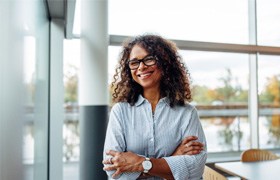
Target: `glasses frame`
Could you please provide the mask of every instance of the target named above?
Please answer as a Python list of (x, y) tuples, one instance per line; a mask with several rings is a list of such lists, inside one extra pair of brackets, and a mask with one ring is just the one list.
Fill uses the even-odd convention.
[[(128, 60), (127, 63), (130, 70), (133, 70), (138, 69), (142, 61), (144, 65), (147, 66), (152, 66), (156, 64), (158, 60), (156, 56), (150, 55), (148, 55), (146, 56), (142, 59), (136, 59)], [(155, 61), (154, 64), (148, 65), (145, 63), (146, 59), (147, 61), (149, 57), (150, 58), (153, 57), (151, 58)], [(131, 68), (130, 66), (130, 62), (133, 62), (131, 61), (139, 63), (138, 64), (138, 66), (134, 68)]]

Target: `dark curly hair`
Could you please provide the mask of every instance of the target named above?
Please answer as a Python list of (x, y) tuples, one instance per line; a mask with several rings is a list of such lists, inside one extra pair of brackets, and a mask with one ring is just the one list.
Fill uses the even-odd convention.
[(139, 94), (143, 94), (143, 88), (137, 83), (133, 80), (129, 67), (127, 63), (132, 49), (135, 45), (138, 45), (147, 51), (147, 53), (157, 57), (157, 66), (161, 69), (162, 75), (160, 85), (160, 91), (161, 97), (167, 97), (169, 100), (171, 108), (175, 105), (183, 106), (186, 102), (190, 102), (192, 98), (191, 94), (190, 83), (190, 77), (187, 69), (184, 65), (181, 57), (178, 53), (178, 49), (174, 43), (161, 37), (157, 35), (141, 35), (128, 40), (124, 42), (122, 50), (119, 57), (119, 65), (116, 70), (112, 84), (113, 92), (113, 102), (127, 102), (131, 105), (134, 105), (138, 99)]

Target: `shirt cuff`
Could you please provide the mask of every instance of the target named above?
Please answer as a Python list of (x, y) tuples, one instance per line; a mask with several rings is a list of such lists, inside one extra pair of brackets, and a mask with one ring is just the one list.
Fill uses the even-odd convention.
[[(127, 172), (123, 173), (114, 179), (123, 180), (130, 180), (135, 179), (135, 180), (140, 176), (141, 172)], [(108, 179), (109, 180), (113, 180), (112, 175), (113, 175), (115, 171), (107, 171)]]
[(183, 156), (172, 156), (168, 157), (164, 157), (164, 158), (168, 164), (170, 168), (172, 173), (175, 180), (184, 180), (189, 179), (190, 175), (190, 171), (191, 167), (188, 167), (194, 164), (193, 159), (194, 158), (186, 158)]

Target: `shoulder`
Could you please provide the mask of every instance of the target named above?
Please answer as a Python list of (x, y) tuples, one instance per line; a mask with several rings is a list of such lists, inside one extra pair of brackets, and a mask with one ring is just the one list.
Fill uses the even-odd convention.
[(114, 104), (111, 109), (111, 111), (115, 112), (118, 111), (124, 111), (131, 107), (132, 106), (128, 103), (126, 102), (119, 102), (115, 104)]
[(173, 112), (179, 116), (184, 117), (183, 119), (189, 119), (196, 118), (194, 119), (198, 118), (198, 112), (195, 106), (191, 104), (187, 103), (184, 105), (180, 106), (176, 106), (173, 108), (174, 110)]
[(185, 105), (179, 106), (180, 105), (175, 106), (175, 108), (182, 112), (188, 112), (188, 113), (192, 112), (196, 112), (197, 110), (194, 105), (190, 104), (191, 103), (186, 103)]

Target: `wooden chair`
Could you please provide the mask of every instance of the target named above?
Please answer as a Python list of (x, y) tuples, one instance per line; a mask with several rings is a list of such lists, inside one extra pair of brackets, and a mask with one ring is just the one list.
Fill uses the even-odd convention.
[(267, 150), (255, 149), (248, 149), (250, 150), (246, 150), (242, 152), (241, 157), (241, 161), (243, 162), (247, 162), (262, 161), (271, 160), (275, 160), (279, 158), (277, 155), (272, 152)]
[(227, 178), (218, 172), (211, 168), (205, 165), (203, 176), (203, 179), (206, 180), (227, 180)]

